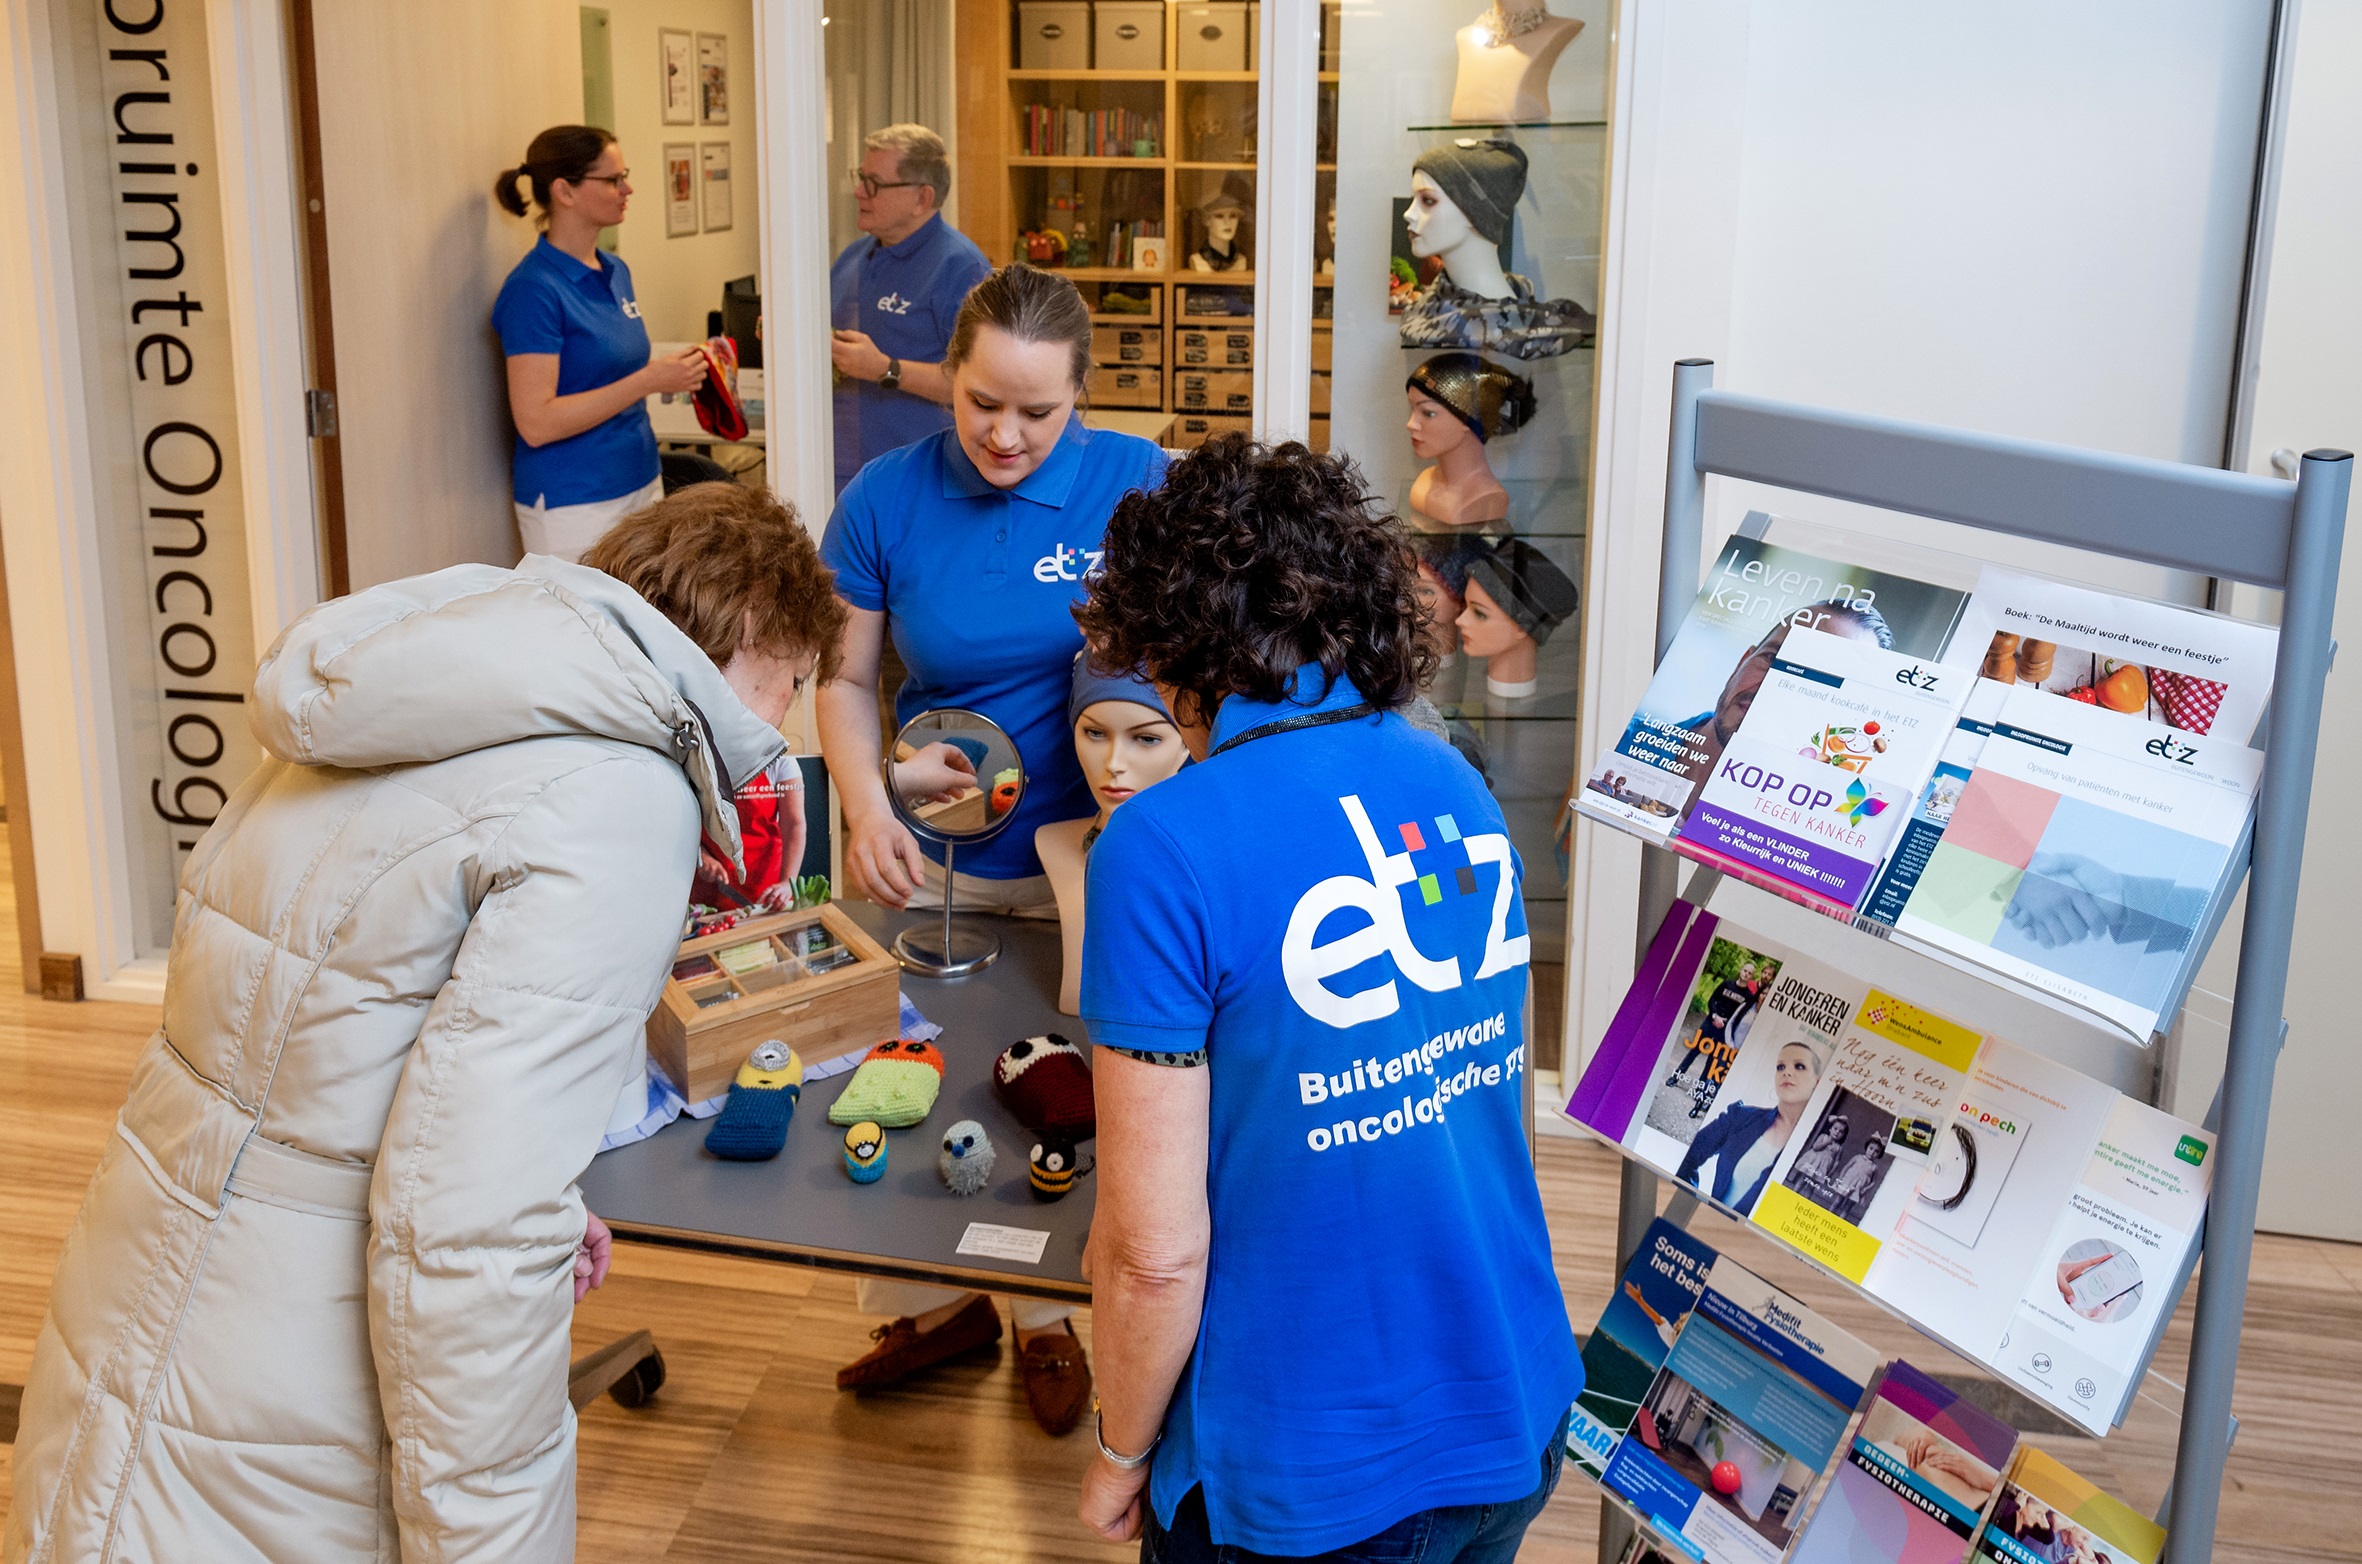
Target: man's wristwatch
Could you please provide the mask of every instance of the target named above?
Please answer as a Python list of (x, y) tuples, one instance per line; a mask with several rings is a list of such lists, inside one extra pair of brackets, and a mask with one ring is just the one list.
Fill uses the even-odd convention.
[(888, 357), (887, 366), (877, 382), (882, 388), (890, 390), (899, 389), (903, 366), (899, 359)]
[(1127, 1472), (1137, 1470), (1149, 1463), (1157, 1446), (1161, 1441), (1161, 1431), (1148, 1448), (1137, 1455), (1127, 1456), (1119, 1454), (1108, 1446), (1104, 1437), (1104, 1417), (1102, 1412), (1096, 1421), (1095, 1436), (1100, 1454), (1116, 1469)]

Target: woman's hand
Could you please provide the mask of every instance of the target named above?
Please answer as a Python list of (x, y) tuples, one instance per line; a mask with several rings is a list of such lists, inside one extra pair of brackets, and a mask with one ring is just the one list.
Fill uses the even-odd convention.
[(1142, 1529), (1145, 1492), (1153, 1469), (1149, 1464), (1132, 1471), (1122, 1471), (1095, 1454), (1085, 1472), (1078, 1510), (1079, 1518), (1097, 1534), (1112, 1542), (1127, 1542), (1136, 1538)]
[(925, 860), (916, 837), (888, 812), (847, 820), (848, 839), (844, 855), (845, 868), (855, 894), (900, 911), (912, 895), (925, 881)]
[(640, 373), (644, 380), (647, 394), (681, 394), (693, 392), (701, 386), (707, 377), (708, 361), (703, 349), (692, 348), (677, 356), (652, 360)]
[(937, 741), (913, 752), (909, 758), (895, 762), (893, 787), (904, 798), (933, 802), (949, 802), (980, 785), (972, 762), (966, 753), (947, 742)]
[(612, 1231), (594, 1214), (586, 1212), (586, 1231), (574, 1257), (574, 1301), (578, 1303), (592, 1290), (603, 1284), (611, 1265)]

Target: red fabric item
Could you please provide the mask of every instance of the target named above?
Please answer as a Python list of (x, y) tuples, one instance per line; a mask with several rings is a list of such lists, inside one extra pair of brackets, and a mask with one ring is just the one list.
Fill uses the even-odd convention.
[(1022, 1125), (1038, 1133), (1077, 1142), (1096, 1136), (1095, 1101), (1090, 1070), (1081, 1052), (1061, 1034), (1047, 1034), (1023, 1039), (1004, 1050), (995, 1063), (994, 1082), (998, 1095)]
[(728, 337), (714, 337), (699, 346), (708, 359), (708, 374), (694, 394), (693, 405), (700, 427), (724, 440), (742, 440), (749, 431), (748, 423), (732, 389), (737, 363), (736, 343)]
[[(745, 872), (742, 877), (717, 883), (701, 869), (692, 895), (708, 906), (738, 901), (755, 902), (780, 883), (789, 867), (785, 862), (785, 836), (781, 820), (782, 799), (770, 773), (764, 772), (754, 778), (735, 795)], [(702, 843), (704, 854), (726, 865), (727, 855), (707, 837)]]
[(2175, 728), (2205, 736), (2219, 713), (2227, 687), (2222, 683), (2175, 671), (2150, 668), (2148, 672), (2149, 686)]

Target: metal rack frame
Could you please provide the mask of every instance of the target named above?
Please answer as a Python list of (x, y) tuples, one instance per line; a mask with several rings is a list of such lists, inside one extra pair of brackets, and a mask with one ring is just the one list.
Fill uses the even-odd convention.
[[(2274, 1075), (2283, 1036), (2288, 951), (2294, 924), (2353, 460), (2347, 451), (2306, 452), (2296, 482), (1796, 405), (1712, 388), (1713, 361), (1686, 358), (1675, 365), (1656, 633), (1656, 659), (1663, 659), (1697, 592), (1709, 474), (1746, 480), (2280, 590), (2285, 597), (2257, 799), (2251, 863), (2190, 1360), (2169, 1509), (2167, 1564), (2204, 1564), (2213, 1550)], [(1629, 1263), (1656, 1212), (1657, 1175), (1629, 1161), (1623, 1168), (1617, 1239), (1618, 1266)], [(1654, 847), (1643, 850), (1638, 941), (1643, 947), (1676, 898), (1677, 857)], [(1602, 1517), (1601, 1559), (1611, 1560), (1630, 1532)]]

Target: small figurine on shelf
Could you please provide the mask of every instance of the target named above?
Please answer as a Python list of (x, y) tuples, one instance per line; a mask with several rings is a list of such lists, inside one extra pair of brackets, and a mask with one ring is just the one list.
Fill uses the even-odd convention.
[(1056, 268), (1064, 265), (1067, 246), (1067, 240), (1053, 228), (1028, 231), (1024, 236), (1025, 254), (1023, 258), (1030, 264), (1038, 268)]
[(1094, 265), (1092, 243), (1087, 222), (1078, 217), (1073, 226), (1066, 254), (1066, 263), (1071, 267), (1083, 268)]
[(1434, 355), (1416, 367), (1405, 382), (1409, 414), (1407, 428), (1414, 454), (1430, 463), (1413, 482), (1408, 503), (1417, 513), (1449, 527), (1478, 526), (1503, 520), (1508, 514), (1508, 494), (1489, 466), (1487, 447), (1491, 437), (1515, 433), (1531, 418), (1537, 404), (1530, 380), (1467, 351)]
[(1189, 257), (1191, 271), (1217, 273), (1247, 270), (1251, 261), (1246, 247), (1240, 240), (1240, 229), (1252, 205), (1243, 182), (1235, 175), (1226, 177), (1222, 188), (1198, 209), (1208, 240)]
[(1556, 356), (1592, 342), (1595, 318), (1574, 301), (1543, 299), (1531, 281), (1505, 269), (1501, 257), (1516, 204), (1525, 189), (1528, 161), (1523, 149), (1508, 140), (1462, 138), (1422, 154), (1413, 165), (1412, 198), (1404, 219), (1414, 257), (1440, 259), (1444, 272), (1412, 298), (1401, 317), (1400, 340), (1403, 347), (1456, 347), (1492, 350), (1524, 361)]

